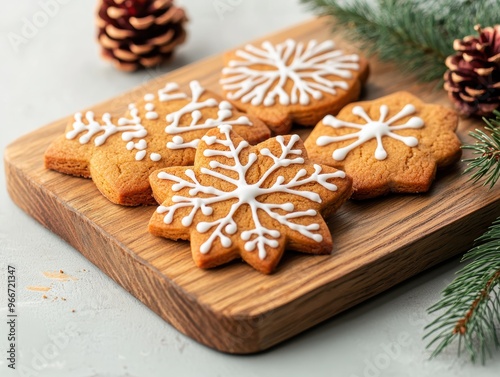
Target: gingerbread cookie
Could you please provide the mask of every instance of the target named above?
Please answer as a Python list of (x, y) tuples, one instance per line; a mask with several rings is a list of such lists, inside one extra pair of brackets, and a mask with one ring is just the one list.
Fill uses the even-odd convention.
[(307, 126), (313, 126), (327, 114), (335, 114), (345, 105), (357, 99), (368, 76), (368, 62), (357, 54), (347, 54), (335, 48), (334, 42), (330, 40), (319, 43), (314, 40), (304, 43), (289, 39), (276, 45), (266, 41), (259, 47), (247, 44), (244, 48), (225, 54), (225, 67), (222, 71), (223, 76), (220, 82), (225, 95), (236, 107), (263, 120), (276, 134), (285, 134), (290, 130), (292, 122)]
[(93, 179), (99, 190), (112, 202), (129, 206), (155, 204), (149, 184), (148, 177), (154, 170), (170, 166), (184, 166), (193, 164), (197, 145), (208, 129), (216, 127), (221, 124), (230, 124), (247, 140), (253, 144), (269, 138), (270, 132), (266, 125), (256, 118), (235, 111), (230, 103), (205, 90), (196, 80), (190, 83), (191, 97), (181, 91), (176, 83), (169, 83), (156, 93), (148, 93), (135, 104), (131, 104), (127, 114), (122, 117), (116, 118), (107, 113), (99, 116), (90, 111), (83, 113), (77, 113), (67, 126), (65, 134), (60, 136), (50, 145), (45, 154), (45, 167), (64, 173)]
[(455, 133), (458, 123), (458, 118), (455, 112), (440, 105), (426, 104), (408, 92), (398, 92), (372, 101), (354, 103), (343, 108), (337, 116), (327, 115), (314, 129), (306, 141), (305, 145), (311, 159), (346, 171), (353, 179), (354, 192), (352, 198), (359, 199), (371, 198), (392, 192), (405, 193), (418, 193), (428, 191), (438, 168), (445, 167), (459, 160), (461, 155), (460, 142)]
[(310, 162), (300, 139), (297, 135), (279, 136), (252, 147), (232, 130), (230, 125), (223, 125), (207, 132), (198, 146), (194, 166), (166, 168), (153, 173), (150, 178), (154, 196), (161, 205), (151, 219), (149, 229), (152, 234), (175, 240), (179, 239), (190, 240), (193, 258), (197, 266), (204, 268), (215, 267), (240, 257), (262, 273), (272, 273), (286, 248), (313, 254), (329, 254), (332, 250), (331, 234), (322, 216), (329, 216), (350, 197), (352, 182), (342, 171)]

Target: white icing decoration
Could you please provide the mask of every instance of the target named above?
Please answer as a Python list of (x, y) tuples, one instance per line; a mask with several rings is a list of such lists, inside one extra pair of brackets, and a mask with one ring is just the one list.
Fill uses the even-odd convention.
[[(86, 112), (85, 117), (87, 124), (84, 122), (82, 113), (77, 113), (74, 117), (73, 130), (66, 133), (66, 139), (73, 139), (80, 133), (85, 132), (79, 139), (80, 144), (85, 144), (89, 142), (93, 136), (102, 133), (95, 138), (94, 142), (95, 146), (100, 146), (104, 144), (109, 136), (122, 132), (121, 139), (127, 142), (126, 149), (130, 151), (135, 149), (139, 151), (135, 155), (135, 160), (142, 160), (146, 154), (147, 143), (145, 139), (140, 139), (137, 143), (132, 140), (142, 138), (147, 137), (148, 133), (142, 124), (142, 120), (139, 115), (139, 111), (133, 103), (128, 105), (131, 118), (120, 117), (117, 122), (118, 126), (111, 121), (111, 114), (105, 113), (102, 117), (102, 124), (95, 120), (95, 114), (91, 111)], [(147, 119), (158, 119), (158, 114), (152, 111), (155, 107), (153, 103), (147, 103), (145, 107)], [(144, 98), (151, 101), (155, 98), (153, 94), (147, 94)]]
[(146, 150), (141, 150), (137, 152), (135, 156), (135, 159), (138, 161), (142, 160), (146, 155)]
[[(202, 130), (214, 128), (222, 124), (251, 126), (254, 124), (245, 116), (241, 116), (235, 120), (228, 120), (233, 116), (232, 105), (226, 101), (219, 102), (212, 98), (200, 102), (200, 96), (204, 93), (205, 89), (200, 85), (198, 81), (190, 81), (190, 89), (192, 94), (190, 102), (185, 105), (176, 111), (167, 115), (166, 119), (169, 123), (165, 129), (166, 133), (172, 135), (198, 130)], [(196, 148), (200, 139), (185, 141), (181, 136), (174, 136), (171, 142), (167, 142), (167, 148), (173, 149)], [(218, 106), (217, 119), (207, 119), (203, 122), (199, 122), (203, 116), (200, 110)], [(192, 117), (189, 125), (181, 125), (181, 119), (183, 116), (188, 114)]]
[[(192, 207), (191, 212), (180, 221), (186, 228), (193, 224), (194, 217), (199, 210), (206, 217), (212, 216), (213, 210), (212, 205), (228, 201), (233, 202), (225, 217), (218, 219), (198, 222), (195, 229), (200, 233), (212, 232), (200, 248), (200, 253), (207, 254), (217, 238), (225, 248), (231, 247), (233, 241), (226, 235), (233, 235), (239, 230), (233, 217), (237, 210), (244, 205), (249, 205), (253, 222), (253, 229), (241, 231), (241, 238), (245, 243), (245, 251), (251, 252), (257, 249), (259, 258), (264, 259), (267, 254), (266, 247), (277, 248), (279, 244), (277, 239), (281, 236), (279, 231), (262, 226), (260, 217), (264, 214), (290, 229), (318, 242), (322, 242), (322, 236), (314, 231), (320, 230), (320, 225), (316, 223), (304, 225), (293, 222), (293, 219), (309, 216), (313, 217), (319, 214), (313, 209), (294, 212), (294, 205), (290, 203), (274, 203), (260, 202), (258, 198), (265, 195), (276, 193), (291, 194), (316, 203), (321, 203), (321, 197), (312, 191), (300, 190), (301, 186), (316, 182), (330, 191), (337, 191), (337, 186), (327, 180), (334, 178), (345, 178), (345, 173), (341, 171), (330, 173), (321, 173), (322, 169), (320, 165), (314, 164), (314, 171), (309, 177), (306, 169), (299, 169), (294, 177), (288, 180), (279, 174), (270, 187), (265, 187), (264, 182), (281, 168), (293, 165), (303, 165), (304, 160), (301, 149), (293, 149), (299, 139), (298, 135), (292, 135), (286, 145), (283, 135), (275, 138), (281, 149), (281, 153), (278, 157), (266, 148), (260, 150), (260, 155), (272, 160), (273, 164), (264, 172), (256, 183), (247, 182), (246, 177), (248, 170), (259, 160), (256, 153), (249, 154), (247, 163), (243, 164), (240, 158), (241, 151), (249, 146), (248, 142), (242, 140), (236, 147), (230, 137), (231, 125), (222, 125), (218, 127), (225, 139), (214, 136), (205, 136), (201, 139), (209, 146), (219, 144), (226, 150), (221, 150), (206, 148), (203, 153), (206, 157), (215, 157), (210, 163), (211, 170), (206, 168), (200, 168), (201, 175), (217, 179), (234, 186), (233, 191), (223, 191), (201, 183), (193, 170), (187, 169), (184, 173), (188, 180), (163, 172), (158, 173), (159, 178), (175, 182), (172, 187), (174, 193), (189, 187), (189, 196), (173, 195), (171, 206), (160, 206), (156, 211), (164, 215), (165, 224), (171, 224), (176, 211), (181, 208)], [(234, 161), (233, 165), (227, 165), (218, 161), (217, 156)], [(197, 196), (200, 192), (204, 197)]]
[(151, 152), (150, 157), (151, 160), (156, 162), (160, 160), (161, 159), (161, 155), (157, 153), (152, 153)]
[(146, 115), (146, 119), (150, 120), (154, 120), (158, 119), (159, 116), (158, 115), (156, 112), (147, 112)]
[(135, 138), (147, 136), (147, 132), (140, 123), (140, 119), (137, 115), (137, 109), (133, 108), (131, 111), (132, 119), (120, 118), (117, 126), (111, 122), (111, 116), (109, 113), (105, 113), (102, 117), (103, 124), (96, 121), (94, 113), (91, 111), (87, 111), (85, 115), (88, 124), (85, 124), (82, 113), (76, 113), (74, 117), (73, 130), (66, 133), (66, 138), (70, 140), (75, 138), (79, 134), (83, 132), (85, 133), (78, 139), (81, 145), (88, 143), (93, 136), (99, 133), (104, 132), (95, 138), (94, 142), (95, 146), (101, 146), (110, 136), (122, 131), (122, 138), (125, 142)]
[(158, 91), (158, 96), (160, 101), (163, 102), (174, 100), (183, 99), (187, 99), (188, 97), (185, 93), (179, 92), (175, 93), (171, 93), (177, 91), (179, 88), (178, 84), (173, 82), (171, 82), (166, 84), (166, 86)]
[(340, 161), (344, 160), (348, 153), (360, 145), (374, 138), (377, 140), (377, 147), (374, 155), (377, 160), (383, 160), (388, 156), (383, 146), (382, 137), (386, 136), (402, 142), (409, 147), (414, 147), (418, 145), (418, 139), (412, 136), (401, 136), (391, 131), (407, 129), (418, 129), (424, 127), (424, 121), (418, 117), (411, 117), (405, 124), (399, 125), (391, 125), (401, 119), (416, 112), (415, 106), (407, 103), (400, 112), (391, 118), (385, 121), (389, 111), (388, 105), (380, 105), (380, 116), (379, 120), (372, 120), (361, 106), (353, 106), (352, 113), (364, 119), (367, 123), (362, 125), (344, 121), (336, 118), (331, 115), (327, 115), (323, 120), (323, 124), (335, 128), (345, 127), (357, 129), (360, 131), (340, 136), (320, 136), (316, 141), (317, 146), (324, 146), (333, 143), (351, 139), (358, 139), (345, 147), (337, 149), (333, 152), (332, 156), (336, 161)]
[(139, 150), (143, 150), (147, 148), (147, 142), (143, 139), (142, 138), (139, 142), (135, 143), (134, 147)]
[[(222, 72), (228, 76), (220, 80), (224, 90), (228, 91), (228, 98), (232, 100), (241, 100), (244, 104), (249, 102), (253, 105), (273, 106), (278, 96), (280, 105), (298, 104), (309, 105), (311, 95), (315, 100), (323, 97), (322, 92), (336, 94), (336, 87), (348, 90), (348, 82), (341, 80), (334, 81), (325, 77), (331, 75), (337, 76), (344, 79), (352, 78), (351, 70), (359, 70), (359, 55), (346, 55), (336, 49), (333, 41), (328, 40), (318, 44), (315, 40), (310, 40), (307, 46), (302, 42), (298, 42), (288, 39), (280, 44), (274, 45), (267, 41), (263, 42), (260, 48), (247, 44), (243, 50), (237, 50), (236, 55), (243, 60), (231, 60), (228, 67), (224, 68)], [(288, 80), (293, 81), (293, 86), (289, 94), (284, 88)], [(253, 69), (251, 65), (265, 65), (266, 69)]]
[[(232, 105), (226, 101), (217, 102), (213, 97), (200, 102), (200, 98), (205, 91), (198, 81), (190, 81), (192, 96), (188, 103), (166, 116), (168, 124), (165, 129), (166, 134), (176, 135), (167, 144), (167, 148), (172, 149), (196, 148), (199, 143), (200, 138), (189, 140), (176, 134), (186, 133), (190, 131), (203, 130), (214, 128), (222, 124), (249, 126), (253, 125), (247, 116), (242, 116), (234, 120), (229, 119), (234, 115)], [(119, 118), (116, 126), (111, 120), (111, 114), (105, 113), (102, 117), (102, 122), (97, 121), (93, 112), (89, 111), (85, 114), (85, 122), (81, 113), (75, 114), (74, 118), (73, 129), (66, 133), (66, 139), (73, 139), (83, 132), (79, 139), (80, 144), (86, 144), (95, 136), (94, 142), (97, 147), (104, 144), (108, 137), (121, 131), (123, 140), (127, 142), (125, 146), (128, 151), (138, 150), (135, 155), (135, 160), (143, 160), (146, 155), (147, 142), (142, 138), (148, 136), (148, 131), (142, 124), (142, 118), (134, 103), (128, 105), (130, 118)], [(188, 95), (178, 91), (179, 87), (176, 83), (167, 83), (165, 87), (158, 91), (158, 98), (160, 102), (189, 99)], [(145, 103), (143, 117), (149, 120), (157, 120), (159, 116), (154, 102), (156, 98), (155, 94), (149, 93), (144, 96)], [(207, 119), (201, 122), (203, 109), (218, 107), (217, 119)], [(191, 115), (191, 123), (185, 125), (181, 123), (181, 118), (185, 115)], [(160, 161), (161, 155), (157, 153), (151, 153), (150, 158), (154, 161)], [(141, 139), (137, 143), (134, 139)]]
[(158, 113), (154, 111), (155, 109), (155, 105), (150, 101), (154, 101), (155, 97), (153, 94), (148, 94), (143, 98), (147, 101), (149, 101), (145, 106), (145, 110), (147, 111), (145, 117), (149, 120), (155, 120), (159, 118)]

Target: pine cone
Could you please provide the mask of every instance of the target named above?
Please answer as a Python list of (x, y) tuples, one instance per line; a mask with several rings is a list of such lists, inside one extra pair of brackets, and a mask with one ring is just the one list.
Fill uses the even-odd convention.
[(176, 46), (184, 42), (186, 35), (184, 24), (187, 20), (184, 10), (173, 5), (173, 0), (102, 0), (98, 10), (97, 20), (98, 32), (98, 39), (102, 47), (101, 51), (104, 58), (112, 61), (117, 68), (126, 71), (134, 71), (140, 68), (154, 66), (171, 57)]
[(458, 111), (463, 115), (470, 115), (487, 116), (500, 106), (500, 25), (483, 29), (477, 24), (474, 30), (478, 31), (479, 36), (468, 36), (461, 40), (455, 40), (453, 48), (458, 52), (446, 59), (446, 65), (449, 69), (444, 76), (444, 87)]

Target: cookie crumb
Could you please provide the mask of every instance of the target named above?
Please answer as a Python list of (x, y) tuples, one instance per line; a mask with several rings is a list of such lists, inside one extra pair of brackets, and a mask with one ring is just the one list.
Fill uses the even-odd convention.
[(75, 311), (75, 309), (73, 309), (70, 311), (74, 313)]
[(61, 268), (59, 271), (62, 275), (64, 272)]
[(43, 295), (42, 297), (43, 299), (47, 299), (48, 298), (47, 295)]

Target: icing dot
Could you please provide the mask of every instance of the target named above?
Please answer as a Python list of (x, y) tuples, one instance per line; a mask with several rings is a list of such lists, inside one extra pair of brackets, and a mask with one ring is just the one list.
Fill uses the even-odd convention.
[(212, 226), (210, 223), (204, 222), (199, 222), (196, 227), (196, 230), (200, 233), (204, 233), (208, 231)]
[(132, 141), (129, 141), (126, 146), (127, 149), (130, 150), (134, 149), (135, 145), (136, 144)]
[(272, 230), (268, 233), (273, 237), (276, 238), (280, 237), (280, 232), (276, 230)]
[(182, 144), (184, 141), (182, 137), (180, 136), (175, 136), (172, 138), (172, 142), (176, 144)]
[(157, 113), (152, 111), (150, 111), (146, 113), (146, 119), (151, 120), (155, 120), (159, 118), (157, 117), (159, 117)]
[(148, 103), (145, 105), (145, 109), (148, 111), (153, 111), (155, 109), (155, 105), (152, 103)]
[(233, 224), (228, 224), (225, 228), (225, 230), (227, 233), (232, 235), (232, 234), (236, 233), (237, 229), (237, 227), (236, 225), (232, 223)]
[(223, 247), (227, 248), (231, 246), (232, 244), (231, 240), (227, 237), (223, 237), (222, 239), (221, 237), (221, 243)]
[(152, 153), (151, 152), (150, 157), (151, 160), (156, 162), (160, 160), (161, 159), (161, 155), (157, 153)]
[(158, 213), (162, 214), (168, 211), (169, 210), (168, 207), (160, 205), (157, 209), (157, 213)]
[(273, 248), (277, 248), (279, 246), (279, 242), (276, 240), (272, 240), (268, 242), (269, 246)]
[(144, 150), (137, 152), (135, 156), (135, 159), (138, 161), (142, 160), (145, 156), (146, 155), (146, 151)]
[(241, 236), (242, 240), (247, 241), (250, 239), (251, 235), (252, 234), (248, 231), (243, 231), (245, 232), (242, 232)]
[(256, 245), (254, 244), (256, 243), (248, 242), (246, 243), (245, 243), (244, 247), (246, 251), (250, 252), (254, 250)]
[(224, 110), (230, 110), (232, 109), (232, 105), (227, 101), (221, 101), (221, 103), (219, 105), (219, 109)]
[(322, 235), (318, 234), (316, 234), (313, 236), (313, 240), (319, 243), (320, 241), (321, 243), (323, 239)]
[(143, 150), (147, 148), (147, 142), (143, 139), (142, 139), (138, 142), (134, 144), (136, 145), (134, 145), (136, 149)]
[(151, 93), (149, 93), (145, 95), (144, 98), (145, 101), (153, 101), (155, 99), (155, 95)]

